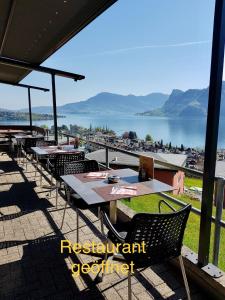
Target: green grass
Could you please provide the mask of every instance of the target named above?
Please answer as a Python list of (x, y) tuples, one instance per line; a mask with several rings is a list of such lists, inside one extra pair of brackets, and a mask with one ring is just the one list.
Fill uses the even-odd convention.
[(188, 177), (186, 175), (184, 182), (185, 187), (189, 188), (192, 187), (197, 187), (202, 188), (202, 179), (198, 178)]
[[(201, 209), (201, 202), (197, 200), (193, 199), (192, 199), (186, 195), (185, 194), (181, 195), (171, 195), (170, 193), (166, 193), (169, 195), (173, 197), (186, 203), (190, 203), (193, 207), (200, 209)], [(222, 216), (222, 220), (224, 220), (225, 222), (225, 210), (223, 210)], [(217, 207), (213, 206), (213, 216), (215, 216), (216, 212), (216, 208)]]
[[(158, 212), (158, 204), (159, 200), (164, 198), (160, 195), (155, 194), (155, 195), (137, 197), (130, 200), (132, 201), (126, 200), (122, 202), (132, 209), (137, 212)], [(199, 228), (200, 226), (200, 217), (197, 215), (191, 212), (187, 225), (184, 238), (184, 244), (197, 253), (198, 251)], [(219, 267), (225, 271), (225, 262), (224, 258), (225, 248), (225, 229), (221, 227), (221, 240), (219, 262)], [(180, 200), (187, 203), (191, 203), (193, 207), (200, 208), (201, 203), (199, 201), (191, 199), (185, 195), (175, 196)], [(210, 249), (210, 260), (212, 260), (212, 256), (214, 229), (214, 224), (212, 224), (212, 229)], [(181, 207), (166, 199), (166, 201), (172, 205), (175, 209), (179, 209)], [(168, 212), (172, 210), (164, 206), (163, 209), (164, 212)], [(225, 220), (225, 209), (223, 212), (223, 217)], [(192, 182), (192, 178), (188, 183)], [(215, 207), (213, 210), (215, 214)], [(193, 186), (197, 186), (196, 184)]]

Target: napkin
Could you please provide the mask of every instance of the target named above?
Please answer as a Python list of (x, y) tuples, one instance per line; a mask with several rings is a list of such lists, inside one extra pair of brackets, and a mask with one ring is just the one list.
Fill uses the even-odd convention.
[(103, 179), (107, 178), (108, 174), (107, 172), (91, 172), (87, 174), (86, 177), (91, 178), (96, 178)]
[(117, 187), (112, 187), (111, 193), (109, 194), (116, 195), (128, 195), (133, 196), (137, 195), (137, 187), (135, 186), (121, 186)]

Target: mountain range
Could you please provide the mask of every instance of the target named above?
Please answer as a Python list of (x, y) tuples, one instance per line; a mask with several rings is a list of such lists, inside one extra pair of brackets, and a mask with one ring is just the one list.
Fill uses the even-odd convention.
[[(136, 114), (146, 116), (185, 117), (183, 118), (204, 117), (207, 115), (208, 92), (208, 88), (204, 89), (189, 89), (185, 91), (174, 89), (170, 95), (159, 93), (152, 93), (145, 96), (123, 95), (104, 92), (82, 101), (70, 103), (57, 107), (57, 111), (59, 115), (62, 114), (88, 113), (107, 114)], [(32, 108), (32, 112), (38, 114), (52, 114), (52, 106), (39, 106)], [(225, 81), (222, 84), (221, 114), (225, 115)], [(19, 112), (27, 112), (29, 109), (24, 109)]]
[[(126, 96), (118, 94), (104, 92), (96, 95), (86, 100), (78, 102), (70, 103), (61, 106), (57, 106), (57, 111), (59, 114), (74, 113), (124, 113), (131, 114), (140, 113), (146, 110), (150, 110), (160, 108), (170, 96), (162, 93), (152, 93), (145, 96), (126, 95)], [(31, 112), (38, 113), (52, 113), (52, 106), (40, 106), (38, 107), (33, 107)], [(24, 109), (20, 111), (27, 111), (27, 109)]]
[[(180, 90), (174, 89), (169, 97), (162, 107), (158, 109), (149, 110), (144, 112), (138, 115), (153, 116), (179, 117), (191, 118), (189, 117), (205, 117), (207, 114), (208, 92), (208, 88), (203, 89), (190, 89), (186, 91), (182, 91)], [(225, 82), (222, 83), (221, 104), (221, 114), (224, 115), (225, 111)]]

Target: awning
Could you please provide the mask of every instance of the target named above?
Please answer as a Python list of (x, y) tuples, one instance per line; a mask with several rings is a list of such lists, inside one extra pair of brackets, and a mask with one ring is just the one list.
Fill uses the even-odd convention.
[[(118, 0), (28, 0), (0, 0), (0, 56), (30, 63), (36, 65), (40, 65), (51, 55), (67, 42), (105, 10)], [(0, 81), (5, 81), (13, 83), (19, 83), (24, 77), (30, 73), (30, 70), (18, 68), (19, 67), (5, 65), (0, 63)]]

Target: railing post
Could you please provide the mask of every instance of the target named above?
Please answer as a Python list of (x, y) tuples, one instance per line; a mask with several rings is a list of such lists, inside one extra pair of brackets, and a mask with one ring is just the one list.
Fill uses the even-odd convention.
[(106, 168), (109, 168), (109, 149), (106, 145), (105, 149), (106, 161)]
[(32, 131), (32, 115), (31, 100), (31, 92), (29, 86), (27, 90), (28, 90), (28, 99), (29, 111), (29, 115), (30, 127), (31, 133)]
[(53, 73), (51, 74), (52, 84), (52, 94), (53, 108), (53, 112), (54, 128), (54, 138), (56, 142), (57, 144), (58, 142), (58, 134), (57, 117), (57, 112), (56, 95), (55, 78), (55, 74)]
[(215, 200), (216, 208), (215, 225), (214, 238), (213, 257), (213, 264), (217, 266), (218, 266), (219, 253), (220, 245), (221, 227), (220, 222), (222, 218), (222, 212), (223, 208), (224, 196), (225, 178), (224, 177), (220, 177), (216, 179), (215, 194)]

